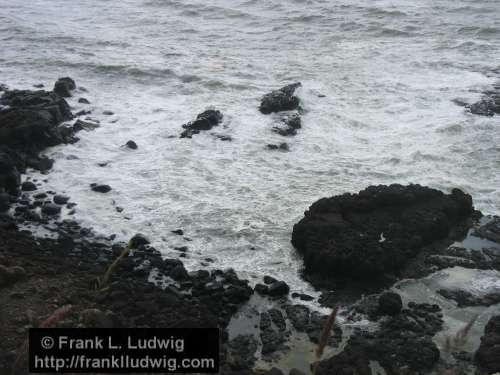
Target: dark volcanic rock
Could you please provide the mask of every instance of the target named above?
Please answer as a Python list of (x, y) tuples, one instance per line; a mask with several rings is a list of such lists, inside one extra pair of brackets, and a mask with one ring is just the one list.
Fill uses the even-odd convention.
[(20, 173), (17, 164), (15, 160), (11, 155), (12, 151), (5, 149), (0, 148), (0, 191), (4, 190), (8, 193), (15, 195), (17, 194), (19, 185), (21, 180)]
[(304, 257), (306, 274), (327, 279), (355, 278), (361, 280), (371, 280), (397, 273), (409, 260), (420, 252), (423, 246), (448, 238), (449, 234), (473, 214), (472, 198), (458, 189), (447, 195), (437, 190), (417, 185), (389, 185), (370, 186), (358, 194), (346, 194), (329, 198), (323, 198), (313, 204), (300, 222), (293, 226), (292, 243)]
[(6, 92), (0, 99), (0, 104), (9, 106), (10, 108), (0, 111), (0, 145), (4, 144), (11, 148), (27, 152), (36, 153), (47, 147), (69, 142), (73, 140), (71, 131), (66, 128), (57, 126), (62, 122), (71, 119), (72, 115), (69, 106), (66, 101), (55, 93), (43, 91), (14, 90)]
[(132, 140), (130, 140), (126, 142), (126, 146), (131, 149), (135, 150), (138, 149), (138, 145)]
[(381, 294), (378, 300), (378, 312), (383, 315), (396, 315), (401, 311), (403, 306), (401, 297), (399, 294), (392, 292), (386, 292)]
[(181, 126), (185, 129), (181, 134), (180, 138), (191, 138), (193, 134), (197, 134), (203, 130), (210, 130), (215, 126), (219, 125), (223, 118), (223, 114), (217, 110), (207, 110), (197, 115), (197, 119)]
[(500, 114), (500, 83), (494, 86), (493, 90), (486, 91), (480, 101), (468, 106), (471, 113), (479, 115), (488, 116), (492, 116), (496, 114)]
[(26, 181), (24, 182), (23, 182), (21, 187), (22, 191), (33, 191), (37, 190), (37, 185), (30, 181)]
[(69, 197), (62, 195), (56, 194), (53, 198), (54, 203), (59, 205), (63, 205), (67, 203), (69, 201)]
[(44, 205), (43, 205), (41, 210), (43, 211), (41, 212), (47, 215), (56, 215), (60, 213), (61, 211), (61, 207), (58, 205), (52, 203), (48, 203)]
[(267, 285), (261, 284), (256, 284), (254, 289), (255, 291), (256, 292), (261, 295), (267, 295), (269, 291), (269, 289)]
[(274, 283), (278, 281), (278, 280), (271, 276), (267, 275), (266, 274), (263, 278), (264, 283), (267, 285), (273, 284)]
[(106, 193), (112, 190), (112, 189), (109, 185), (103, 184), (92, 183), (90, 186), (93, 191), (101, 193)]
[(413, 374), (421, 374), (428, 373), (436, 364), (440, 357), (440, 353), (432, 338), (442, 327), (443, 322), (440, 316), (440, 308), (436, 305), (410, 303), (401, 313), (382, 322), (377, 332), (357, 331), (349, 340), (345, 348), (340, 354), (319, 363), (317, 374), (333, 374), (337, 373), (350, 374), (370, 374), (368, 365), (370, 360), (379, 362), (388, 375)]
[(87, 131), (91, 131), (94, 130), (99, 127), (99, 124), (94, 122), (86, 121), (85, 121), (78, 119), (73, 125), (73, 130), (76, 132), (83, 130)]
[(453, 290), (441, 289), (436, 292), (446, 298), (451, 299), (457, 302), (458, 307), (477, 306), (491, 306), (500, 303), (500, 291), (488, 293), (482, 296), (476, 296), (469, 292), (464, 290)]
[(299, 114), (293, 114), (282, 119), (282, 125), (280, 126), (273, 127), (272, 131), (283, 136), (293, 136), (297, 134), (297, 129), (301, 128), (301, 119)]
[(500, 244), (500, 217), (494, 217), (491, 221), (475, 230), (474, 235), (483, 238), (485, 238), (491, 241), (496, 242)]
[(268, 288), (268, 295), (273, 296), (279, 296), (286, 295), (289, 293), (290, 289), (288, 285), (283, 281), (279, 281), (272, 283)]
[(71, 91), (75, 89), (76, 87), (74, 80), (68, 77), (62, 77), (64, 78), (59, 78), (55, 83), (53, 91), (62, 97), (70, 97), (71, 95)]
[(129, 243), (130, 247), (133, 248), (137, 248), (141, 246), (149, 244), (150, 242), (143, 234), (139, 233), (132, 237)]
[(273, 144), (269, 144), (265, 147), (270, 150), (277, 150), (288, 151), (289, 149), (289, 147), (287, 143), (282, 143), (278, 145)]
[(263, 96), (261, 102), (259, 109), (261, 113), (268, 114), (273, 112), (277, 112), (289, 110), (293, 110), (298, 108), (300, 102), (298, 97), (294, 96), (294, 91), (302, 85), (298, 82), (299, 83), (290, 84)]
[(483, 337), (481, 339), (481, 343), (475, 354), (475, 362), (484, 370), (489, 374), (492, 374), (500, 371), (500, 315), (496, 315), (490, 319), (485, 328)]

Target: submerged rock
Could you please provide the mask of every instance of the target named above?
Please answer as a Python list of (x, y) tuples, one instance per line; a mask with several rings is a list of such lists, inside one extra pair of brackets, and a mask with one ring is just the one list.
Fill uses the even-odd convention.
[(278, 145), (273, 144), (269, 144), (265, 147), (270, 150), (274, 150), (289, 151), (289, 147), (287, 143), (282, 143)]
[(223, 118), (223, 114), (219, 111), (210, 109), (198, 114), (197, 118), (193, 121), (183, 125), (182, 127), (185, 129), (181, 134), (180, 138), (191, 138), (193, 134), (197, 134), (203, 130), (210, 130), (215, 126), (219, 125)]
[(321, 199), (313, 204), (298, 223), (293, 226), (292, 243), (303, 256), (306, 274), (323, 279), (340, 279), (344, 278), (371, 281), (375, 278), (384, 278), (396, 273), (426, 245), (448, 238), (449, 234), (473, 214), (472, 197), (455, 188), (451, 194), (445, 194), (437, 190), (417, 185), (386, 185), (369, 187), (357, 194), (347, 194)]
[(477, 102), (469, 106), (468, 107), (471, 113), (478, 115), (487, 116), (492, 116), (496, 114), (500, 114), (500, 84), (496, 84), (493, 89), (485, 92), (483, 97)]
[(301, 86), (301, 82), (297, 82), (283, 87), (270, 93), (263, 96), (261, 102), (259, 109), (261, 113), (268, 114), (273, 112), (277, 112), (298, 109), (300, 102), (297, 96), (294, 96), (294, 93), (297, 88)]
[(475, 361), (481, 369), (485, 370), (487, 374), (492, 374), (500, 371), (500, 315), (496, 315), (490, 319), (485, 328), (483, 337), (481, 338), (481, 342), (479, 347), (475, 354)]

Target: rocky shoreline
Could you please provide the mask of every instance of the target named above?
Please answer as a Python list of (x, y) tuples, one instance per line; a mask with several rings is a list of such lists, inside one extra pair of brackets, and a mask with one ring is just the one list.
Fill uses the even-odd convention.
[[(9, 90), (1, 85), (0, 112), (0, 291), (0, 337), (0, 373), (22, 374), (27, 372), (23, 346), (28, 328), (42, 325), (57, 311), (64, 311), (54, 324), (61, 327), (219, 327), (221, 331), (221, 374), (302, 374), (315, 367), (315, 374), (371, 374), (375, 362), (389, 374), (471, 373), (490, 374), (500, 371), (500, 327), (497, 314), (486, 326), (483, 339), (475, 355), (463, 351), (461, 346), (440, 347), (434, 339), (446, 323), (442, 305), (403, 300), (395, 285), (402, 279), (421, 278), (440, 270), (456, 267), (481, 270), (500, 270), (500, 218), (488, 218), (486, 223), (480, 222), (481, 214), (473, 209), (472, 197), (455, 188), (450, 194), (417, 185), (372, 186), (358, 193), (322, 199), (313, 204), (293, 229), (292, 242), (304, 259), (306, 279), (324, 292), (318, 302), (328, 308), (340, 308), (327, 342), (328, 350), (316, 366), (317, 358), (312, 354), (319, 343), (329, 316), (303, 305), (314, 297), (293, 293), (289, 299), (290, 287), (282, 281), (268, 275), (253, 288), (232, 270), (200, 270), (188, 272), (180, 260), (164, 258), (143, 235), (137, 234), (127, 244), (114, 242), (114, 237), (103, 237), (71, 220), (58, 220), (62, 208), (70, 213), (75, 204), (70, 198), (53, 192), (37, 192), (37, 180), (21, 182), (21, 175), (29, 167), (48, 173), (54, 161), (39, 155), (46, 147), (77, 142), (77, 131), (93, 129), (99, 125), (86, 110), (74, 115), (65, 99), (78, 89), (74, 81), (68, 77), (57, 80), (52, 91)], [(294, 135), (301, 126), (299, 98), (293, 94), (300, 84), (296, 82), (264, 96), (260, 110), (263, 114), (286, 111), (298, 111), (279, 119), (284, 125), (271, 130), (285, 136)], [(442, 289), (438, 294), (459, 306), (499, 306), (500, 298), (494, 293), (478, 296), (462, 290)], [(224, 117), (218, 110), (207, 110), (185, 126), (181, 137), (187, 138), (218, 125)], [(491, 245), (473, 250), (453, 244), (471, 236), (487, 239)], [(40, 239), (25, 229), (29, 225), (42, 226), (54, 235)], [(111, 187), (96, 183), (88, 188), (105, 194)], [(126, 146), (135, 150), (138, 145), (129, 141)], [(363, 329), (362, 321), (370, 322), (369, 329)], [(280, 144), (276, 149), (288, 149)]]

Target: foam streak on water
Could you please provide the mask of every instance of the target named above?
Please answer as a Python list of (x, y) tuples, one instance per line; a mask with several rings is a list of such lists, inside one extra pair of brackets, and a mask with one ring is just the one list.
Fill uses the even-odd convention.
[[(41, 82), (50, 86), (58, 76), (70, 75), (89, 92), (77, 94), (71, 103), (78, 110), (77, 97), (84, 96), (92, 102), (94, 117), (102, 121), (102, 128), (82, 135), (79, 143), (50, 150), (49, 154), (57, 159), (47, 187), (66, 192), (78, 203), (77, 218), (103, 232), (127, 238), (139, 230), (149, 236), (164, 254), (174, 255), (173, 247), (185, 242), (169, 230), (182, 227), (191, 238), (188, 265), (195, 266), (206, 257), (213, 257), (217, 267), (231, 266), (246, 276), (271, 274), (287, 280), (297, 289), (308, 290), (297, 274), (300, 264), (289, 242), (292, 226), (316, 198), (361, 189), (370, 184), (414, 182), (445, 190), (458, 186), (473, 195), (477, 207), (488, 213), (499, 213), (500, 195), (499, 118), (473, 117), (451, 101), (457, 97), (470, 102), (479, 99), (481, 91), (496, 81), (500, 51), (500, 2), (495, 0), (429, 1), (387, 0), (336, 1), (314, 0), (213, 0), (127, 0), (122, 1), (0, 0), (0, 75), (2, 82), (17, 88)], [(299, 93), (305, 109), (303, 128), (290, 142), (291, 153), (264, 151), (265, 144), (283, 142), (283, 138), (270, 132), (275, 117), (262, 115), (256, 110), (262, 93), (299, 79), (304, 84)], [(234, 142), (221, 142), (208, 133), (189, 139), (177, 139), (181, 125), (210, 105), (223, 111), (226, 121), (215, 132), (233, 136)], [(88, 186), (92, 181), (110, 184), (114, 190), (106, 196), (91, 192)], [(139, 144), (139, 151), (129, 151), (119, 147), (131, 138)], [(100, 115), (105, 108), (114, 111), (114, 116)], [(110, 161), (106, 168), (95, 167), (102, 161)], [(126, 209), (116, 213), (114, 203)]]

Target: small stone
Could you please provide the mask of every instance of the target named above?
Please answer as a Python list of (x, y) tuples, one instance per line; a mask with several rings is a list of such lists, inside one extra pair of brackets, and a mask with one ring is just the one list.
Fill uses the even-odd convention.
[(90, 104), (90, 103), (87, 99), (82, 97), (83, 98), (79, 98), (78, 102), (84, 104)]
[(181, 229), (175, 229), (177, 230), (172, 230), (171, 232), (178, 235), (183, 235), (184, 233), (185, 232)]
[(58, 215), (61, 211), (61, 207), (58, 205), (51, 203), (47, 203), (43, 205), (41, 210), (42, 212), (43, 213), (47, 215)]
[(288, 285), (283, 281), (277, 281), (269, 286), (269, 289), (268, 294), (271, 296), (280, 296), (288, 294), (290, 289)]
[(143, 234), (139, 233), (135, 235), (134, 235), (129, 242), (131, 248), (137, 248), (140, 246), (149, 244), (150, 242)]
[(33, 191), (37, 190), (37, 186), (32, 182), (30, 181), (26, 181), (22, 183), (21, 189), (24, 191)]
[(130, 140), (126, 142), (126, 146), (131, 149), (135, 150), (138, 149), (138, 145), (132, 140)]
[(105, 110), (104, 112), (103, 110), (103, 115), (109, 115), (107, 116), (112, 115), (115, 113), (109, 110)]
[(63, 205), (67, 203), (69, 201), (69, 197), (62, 195), (55, 195), (53, 198), (54, 203), (59, 205)]
[(90, 186), (93, 191), (101, 193), (107, 193), (112, 190), (110, 186), (109, 185), (92, 183)]

